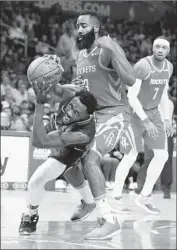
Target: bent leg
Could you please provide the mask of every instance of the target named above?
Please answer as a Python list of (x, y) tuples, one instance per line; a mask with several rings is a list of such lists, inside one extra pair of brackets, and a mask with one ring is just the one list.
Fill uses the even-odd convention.
[(49, 158), (41, 165), (40, 165), (32, 176), (28, 184), (29, 204), (32, 206), (38, 206), (40, 203), (45, 193), (45, 191), (44, 187), (47, 182), (56, 178), (60, 175), (62, 174), (66, 167), (66, 166), (61, 163), (55, 159), (51, 158)]

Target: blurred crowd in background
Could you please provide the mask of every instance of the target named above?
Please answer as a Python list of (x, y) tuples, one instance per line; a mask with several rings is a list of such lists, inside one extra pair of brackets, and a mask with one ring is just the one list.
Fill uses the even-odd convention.
[[(61, 84), (69, 83), (75, 76), (76, 72), (76, 68), (75, 64), (78, 53), (75, 43), (76, 32), (75, 25), (76, 17), (62, 11), (60, 4), (55, 4), (48, 9), (39, 8), (34, 2), (4, 2), (1, 2), (1, 30), (0, 34), (1, 40), (1, 129), (5, 130), (22, 131), (32, 131), (33, 117), (35, 106), (35, 94), (28, 81), (26, 75), (27, 68), (30, 62), (39, 56), (50, 53), (55, 53), (61, 57), (61, 61), (65, 71), (61, 80)], [(170, 20), (168, 12), (164, 17), (155, 24), (151, 24), (134, 20), (124, 19), (116, 21), (108, 17), (103, 17), (103, 25), (101, 31), (101, 35), (109, 35), (122, 46), (126, 53), (128, 59), (132, 64), (136, 63), (139, 59), (150, 54), (152, 46), (153, 39), (159, 35), (163, 35), (169, 38), (171, 45), (171, 52), (168, 59), (174, 64), (174, 72), (170, 82), (170, 87), (169, 94), (176, 107), (176, 33), (176, 26), (168, 23)], [(49, 122), (51, 114), (57, 110), (59, 103), (56, 96), (48, 96), (48, 101), (44, 106), (44, 115), (43, 117), (45, 125)], [(174, 118), (175, 120), (177, 112), (175, 107), (175, 113)], [(174, 121), (174, 130), (177, 122)]]

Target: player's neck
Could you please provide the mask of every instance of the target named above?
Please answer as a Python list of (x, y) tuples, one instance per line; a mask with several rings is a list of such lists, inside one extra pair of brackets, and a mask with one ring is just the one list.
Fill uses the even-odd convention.
[(91, 47), (88, 49), (86, 49), (87, 54), (89, 54), (94, 50), (96, 46), (94, 42)]
[(153, 56), (152, 57), (151, 56), (152, 62), (156, 68), (161, 69), (162, 68), (164, 64), (164, 60), (160, 61), (158, 60)]

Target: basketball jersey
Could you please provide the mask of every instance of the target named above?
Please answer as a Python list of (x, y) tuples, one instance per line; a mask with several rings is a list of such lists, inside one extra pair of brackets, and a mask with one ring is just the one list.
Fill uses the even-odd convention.
[(115, 70), (114, 69), (110, 69), (102, 65), (100, 58), (102, 52), (102, 48), (95, 47), (90, 54), (87, 54), (85, 50), (80, 51), (78, 58), (77, 65), (77, 76), (81, 76), (84, 82), (86, 89), (92, 93), (96, 97), (98, 105), (98, 109), (104, 108), (108, 107), (121, 106), (128, 104), (126, 92), (126, 88), (124, 84), (122, 84)]
[(144, 79), (143, 78), (142, 82), (139, 94), (138, 93), (138, 98), (141, 103), (144, 110), (148, 110), (156, 108), (160, 103), (165, 86), (169, 84), (170, 75), (169, 62), (166, 58), (164, 62), (162, 69), (157, 69), (153, 64), (149, 56), (142, 59), (147, 61), (149, 68), (149, 72), (148, 76)]
[(58, 130), (60, 134), (60, 135), (66, 131), (81, 132), (87, 135), (90, 139), (89, 143), (75, 144), (70, 145), (56, 149), (51, 149), (51, 153), (49, 157), (52, 157), (56, 159), (66, 165), (70, 166), (77, 162), (76, 161), (82, 157), (87, 150), (89, 145), (92, 141), (94, 137), (96, 129), (96, 126), (94, 117), (90, 117), (90, 119), (80, 122), (70, 124), (66, 125), (61, 124), (58, 122), (58, 118), (61, 118), (63, 115), (65, 107), (71, 100), (72, 98), (66, 100), (61, 102), (59, 107), (58, 110), (57, 114), (53, 114), (49, 124), (45, 126), (47, 134), (48, 133)]

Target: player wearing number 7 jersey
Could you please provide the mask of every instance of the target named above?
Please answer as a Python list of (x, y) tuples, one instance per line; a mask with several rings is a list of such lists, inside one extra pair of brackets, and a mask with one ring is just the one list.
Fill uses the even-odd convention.
[[(172, 129), (170, 119), (168, 103), (169, 103), (168, 92), (169, 80), (173, 71), (173, 66), (166, 58), (170, 50), (170, 43), (166, 38), (161, 36), (156, 38), (153, 43), (153, 54), (142, 59), (133, 66), (136, 72), (137, 81), (134, 86), (130, 87), (128, 91), (129, 102), (134, 111), (131, 120), (131, 125), (135, 139), (136, 149), (131, 150), (127, 156), (126, 154), (117, 169), (116, 174), (116, 186), (113, 192), (113, 197), (120, 197), (122, 193), (122, 189), (124, 184), (125, 179), (139, 152), (142, 147), (142, 141), (148, 148), (153, 150), (154, 156), (148, 167), (146, 179), (143, 189), (134, 202), (149, 212), (155, 214), (159, 213), (159, 210), (150, 202), (149, 198), (152, 192), (154, 186), (168, 158), (167, 143), (166, 135), (170, 137)], [(162, 120), (158, 107), (161, 104), (164, 116), (164, 119)], [(117, 205), (113, 204), (114, 208)]]

